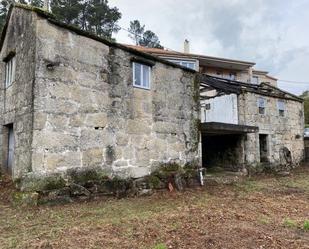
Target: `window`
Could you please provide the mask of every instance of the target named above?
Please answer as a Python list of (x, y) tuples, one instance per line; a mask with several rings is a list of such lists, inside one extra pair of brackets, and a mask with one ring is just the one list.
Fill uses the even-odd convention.
[(229, 79), (232, 80), (236, 80), (236, 73), (230, 73), (229, 75)]
[(209, 103), (208, 102), (205, 106), (206, 111), (207, 110), (210, 110), (211, 108), (211, 104)]
[(277, 104), (279, 115), (279, 116), (284, 117), (285, 115), (285, 102), (282, 100), (278, 100)]
[(135, 62), (133, 62), (133, 86), (146, 89), (150, 89), (151, 67), (150, 69), (150, 66), (142, 64)]
[(259, 84), (259, 80), (258, 76), (253, 76), (251, 80), (251, 83), (254, 84)]
[(171, 62), (175, 63), (184, 67), (185, 67), (195, 70), (196, 68), (196, 63), (192, 61), (188, 61), (176, 60), (168, 60)]
[(12, 57), (6, 61), (5, 76), (5, 83), (6, 87), (9, 87), (11, 85), (15, 78), (15, 56)]
[(258, 101), (258, 106), (259, 114), (263, 114), (263, 115), (265, 114), (265, 110), (266, 102), (264, 98), (259, 98)]

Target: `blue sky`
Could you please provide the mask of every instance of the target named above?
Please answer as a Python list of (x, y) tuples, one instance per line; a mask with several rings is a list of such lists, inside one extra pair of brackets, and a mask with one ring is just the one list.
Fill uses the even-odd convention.
[[(269, 71), (271, 75), (283, 80), (306, 82), (308, 84), (279, 82), (279, 87), (297, 94), (309, 89), (309, 13), (309, 0), (218, 0), (166, 0), (162, 1), (154, 0), (110, 0), (110, 5), (118, 7), (123, 15), (119, 25), (127, 29), (131, 20), (138, 19), (149, 29), (155, 32), (159, 37), (162, 45), (173, 50), (183, 51), (183, 40), (190, 39), (191, 52), (213, 56), (238, 59), (256, 62), (256, 69)], [(121, 31), (114, 36), (118, 42), (128, 43), (132, 42), (125, 31)]]

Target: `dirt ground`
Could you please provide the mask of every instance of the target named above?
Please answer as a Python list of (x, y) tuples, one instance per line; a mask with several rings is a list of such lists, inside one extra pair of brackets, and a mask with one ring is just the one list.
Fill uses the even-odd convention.
[(75, 203), (59, 206), (42, 206), (35, 208), (17, 208), (12, 206), (8, 197), (13, 189), (3, 181), (0, 185), (0, 248), (95, 248), (143, 248), (147, 249), (184, 248), (268, 248), (309, 248), (309, 232), (304, 224), (309, 218), (309, 165), (296, 170), (288, 177), (262, 176), (246, 180), (245, 182), (226, 186), (208, 186), (202, 189), (189, 190), (181, 193), (177, 192), (160, 192), (148, 197), (121, 199), (99, 199), (82, 203)]

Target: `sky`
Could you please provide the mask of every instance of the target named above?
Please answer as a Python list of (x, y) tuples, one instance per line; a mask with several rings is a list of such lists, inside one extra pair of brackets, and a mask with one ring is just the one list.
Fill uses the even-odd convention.
[[(309, 0), (189, 0), (109, 0), (110, 6), (117, 6), (122, 14), (119, 25), (124, 28), (128, 28), (130, 21), (137, 19), (149, 29), (156, 33), (164, 47), (178, 51), (183, 51), (183, 43), (186, 38), (190, 41), (190, 49), (192, 53), (256, 62), (255, 69), (269, 71), (271, 75), (281, 80), (294, 81), (299, 83), (291, 83), (279, 81), (278, 87), (296, 94), (300, 94), (309, 88)], [(121, 31), (114, 35), (118, 42), (132, 44), (132, 40), (128, 36), (127, 31)]]

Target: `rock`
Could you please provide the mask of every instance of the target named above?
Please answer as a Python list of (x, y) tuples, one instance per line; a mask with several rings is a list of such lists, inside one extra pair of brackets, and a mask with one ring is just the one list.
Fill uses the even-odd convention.
[(137, 194), (139, 196), (149, 196), (153, 194), (153, 190), (151, 189), (142, 189), (138, 191)]
[(82, 195), (89, 197), (90, 197), (91, 194), (89, 190), (88, 190), (84, 187), (78, 184), (74, 183), (73, 182), (70, 186), (70, 191), (72, 196), (84, 196)]
[(288, 171), (281, 171), (276, 174), (279, 176), (286, 177), (290, 175), (290, 172)]
[(184, 189), (184, 183), (182, 178), (180, 174), (176, 174), (175, 177), (174, 182), (177, 190), (179, 191), (183, 191)]

